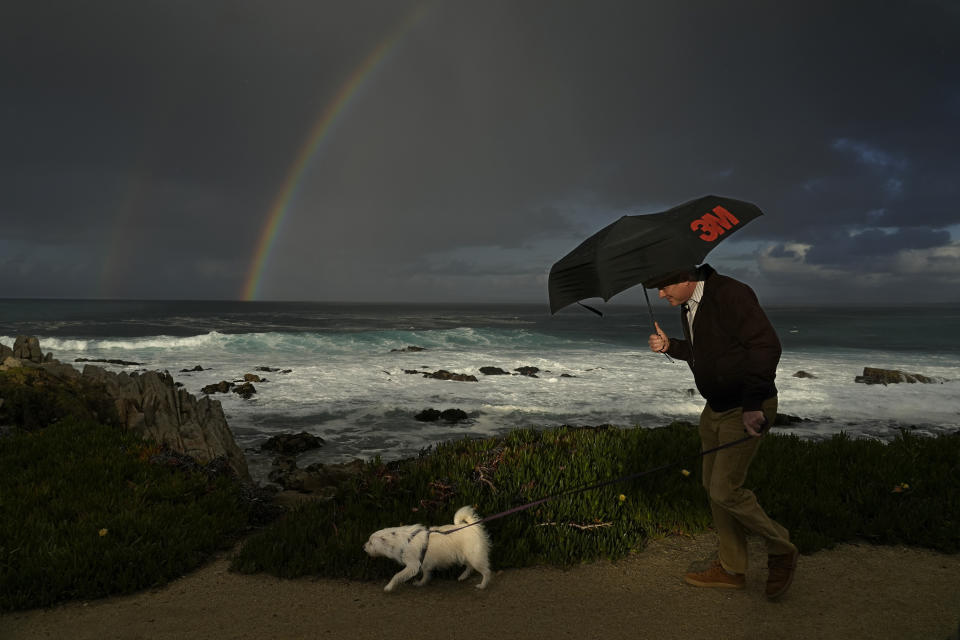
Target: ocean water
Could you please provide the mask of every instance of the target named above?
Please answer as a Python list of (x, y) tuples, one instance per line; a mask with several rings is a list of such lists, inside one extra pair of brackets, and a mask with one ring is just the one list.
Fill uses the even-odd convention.
[[(96, 364), (115, 371), (167, 370), (192, 393), (220, 380), (237, 380), (261, 366), (292, 370), (288, 373), (256, 373), (267, 378), (248, 401), (232, 393), (217, 394), (239, 445), (246, 451), (254, 477), (264, 478), (270, 459), (259, 452), (259, 444), (276, 433), (306, 431), (325, 439), (325, 447), (302, 456), (300, 465), (380, 456), (386, 460), (413, 455), (423, 448), (447, 439), (495, 435), (517, 427), (607, 424), (656, 427), (680, 418), (695, 421), (703, 405), (686, 364), (649, 351), (646, 345), (651, 320), (645, 307), (607, 305), (604, 318), (573, 306), (551, 317), (545, 305), (393, 305), (314, 303), (0, 300), (0, 343), (11, 345), (18, 334), (37, 335), (44, 350), (65, 363), (79, 358), (135, 361), (140, 365)], [(806, 422), (774, 430), (817, 439), (844, 431), (854, 436), (887, 439), (905, 427), (927, 435), (960, 430), (960, 306), (918, 308), (767, 308), (784, 348), (777, 375), (781, 412), (804, 418)], [(942, 379), (943, 383), (870, 386), (853, 382), (866, 366), (896, 369)], [(471, 418), (464, 423), (418, 422), (413, 416), (426, 409), (462, 408)], [(657, 319), (669, 335), (681, 335), (676, 311), (657, 301)], [(477, 376), (477, 382), (440, 381), (405, 371), (433, 372), (440, 369)], [(479, 369), (488, 366), (510, 371), (527, 365), (541, 369), (536, 378), (519, 375), (486, 376)], [(417, 352), (394, 351), (411, 346), (425, 349)], [(816, 378), (793, 377), (801, 369)], [(203, 372), (181, 372), (200, 364)]]

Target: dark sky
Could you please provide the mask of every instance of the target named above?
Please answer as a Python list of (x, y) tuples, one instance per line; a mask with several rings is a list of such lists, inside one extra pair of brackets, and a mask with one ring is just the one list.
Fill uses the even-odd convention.
[[(253, 269), (259, 241), (305, 144), (328, 109), (341, 107), (318, 141), (286, 208), (258, 282), (258, 300), (545, 302), (548, 268), (587, 236), (623, 214), (651, 213), (711, 192), (754, 202), (766, 213), (709, 256), (717, 270), (745, 279), (769, 303), (960, 302), (960, 6), (950, 0), (905, 2), (847, 1), (714, 2), (451, 0), (425, 4), (403, 0), (108, 1), (38, 0), (4, 4), (0, 20), (0, 297), (241, 299)], [(621, 296), (635, 302), (639, 290)]]

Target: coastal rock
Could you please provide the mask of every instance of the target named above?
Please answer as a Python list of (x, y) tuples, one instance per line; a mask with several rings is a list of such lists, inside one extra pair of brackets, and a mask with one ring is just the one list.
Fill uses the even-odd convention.
[(24, 367), (35, 369), (43, 369), (58, 378), (68, 377), (75, 377), (80, 374), (71, 366), (62, 364), (54, 358), (52, 352), (43, 354), (37, 338), (33, 336), (19, 335), (15, 340), (13, 349), (6, 345), (0, 344), (0, 371)]
[(468, 414), (463, 410), (453, 408), (455, 409), (448, 409), (443, 411), (440, 416), (443, 420), (449, 423), (455, 423), (469, 419)]
[(427, 350), (426, 348), (417, 346), (411, 346), (413, 345), (398, 349), (392, 349), (389, 351), (394, 352), (404, 353), (409, 352), (422, 352)]
[(255, 388), (253, 384), (249, 382), (246, 382), (235, 386), (232, 390), (232, 392), (236, 393), (245, 399), (250, 399), (253, 395), (257, 393)]
[(439, 370), (432, 373), (425, 373), (423, 374), (425, 378), (453, 381), (476, 382), (479, 380), (474, 376), (469, 374), (454, 373), (444, 370)]
[(263, 382), (266, 380), (255, 374), (248, 373), (243, 375), (243, 380), (246, 382), (256, 382), (258, 383)]
[(414, 418), (419, 421), (426, 422), (434, 422), (439, 420), (441, 415), (441, 411), (432, 408), (428, 408), (415, 415)]
[(51, 376), (51, 383), (54, 379), (69, 383), (68, 390), (84, 389), (83, 393), (102, 400), (105, 408), (110, 407), (120, 425), (125, 428), (195, 459), (202, 465), (222, 457), (241, 480), (251, 480), (245, 458), (236, 443), (228, 425), (220, 403), (207, 397), (199, 399), (176, 385), (171, 375), (167, 372), (115, 373), (87, 363), (81, 372), (71, 365), (54, 360), (49, 353), (44, 357), (35, 338), (19, 336), (16, 344), (20, 345), (19, 353), (30, 356), (28, 361), (10, 355), (3, 361), (13, 366), (29, 366)]
[[(35, 354), (31, 347), (26, 347), (26, 353), (33, 357), (37, 356), (38, 360), (24, 360), (14, 355), (14, 349), (4, 344), (0, 344), (0, 371), (8, 370), (27, 366), (31, 368), (39, 368), (59, 379), (77, 378), (80, 374), (76, 369), (68, 364), (63, 364), (53, 358), (53, 352)], [(15, 343), (21, 343), (21, 352), (24, 344), (29, 345), (36, 339), (29, 336), (18, 336)], [(39, 351), (39, 340), (35, 344)]]
[(510, 375), (509, 372), (502, 369), (498, 367), (490, 366), (484, 366), (479, 369), (480, 373), (487, 375)]
[(802, 418), (788, 414), (777, 413), (772, 426), (785, 427), (804, 422), (809, 422), (809, 419)]
[(453, 408), (442, 411), (431, 408), (422, 411), (415, 416), (415, 420), (426, 422), (435, 422), (441, 419), (449, 423), (454, 423), (469, 419), (469, 415), (461, 409)]
[(538, 367), (532, 366), (523, 366), (513, 370), (521, 375), (522, 375), (534, 378), (538, 378), (537, 374), (541, 371)]
[(142, 363), (117, 359), (99, 359), (77, 358), (73, 362), (90, 363), (105, 363), (126, 366), (142, 366)]
[(264, 366), (258, 366), (253, 370), (258, 371), (276, 373), (287, 374), (292, 373), (293, 369), (286, 369), (284, 370), (279, 368), (275, 368)]
[(884, 369), (868, 367), (864, 367), (863, 375), (855, 377), (855, 382), (867, 384), (880, 384), (884, 385), (893, 384), (904, 382), (911, 383), (924, 383), (928, 384), (932, 383), (943, 382), (943, 380), (929, 377), (919, 374), (911, 374), (897, 370)]
[(73, 366), (66, 363), (61, 363), (56, 360), (45, 360), (42, 369), (56, 378), (65, 381), (80, 378), (82, 373)]
[(200, 391), (205, 394), (222, 393), (228, 393), (233, 385), (233, 383), (226, 381), (221, 381), (221, 382), (204, 386)]
[(818, 377), (801, 369), (793, 374), (793, 377), (802, 378), (816, 379)]
[[(192, 473), (201, 473), (211, 480), (222, 477), (232, 478), (236, 477), (235, 471), (224, 456), (220, 456), (202, 464), (191, 456), (172, 449), (167, 445), (162, 445), (159, 451), (149, 457), (150, 464)], [(269, 487), (263, 487), (243, 478), (238, 485), (238, 497), (249, 509), (249, 523), (254, 526), (262, 526), (274, 521), (284, 513), (284, 508), (274, 500), (274, 493)]]
[(227, 423), (220, 402), (206, 397), (199, 399), (186, 391), (175, 386), (172, 376), (168, 372), (114, 373), (88, 363), (83, 369), (82, 376), (86, 380), (98, 383), (112, 400), (120, 421), (127, 429), (193, 457), (203, 465), (223, 455), (238, 477), (246, 480), (250, 478), (245, 459), (235, 441)]
[(183, 369), (179, 371), (182, 373), (201, 372), (205, 370), (201, 365), (196, 365), (196, 366), (190, 369)]
[(260, 446), (261, 450), (272, 451), (286, 455), (293, 455), (314, 449), (322, 447), (325, 443), (323, 439), (306, 432), (302, 432), (298, 434), (281, 434), (271, 437)]
[(287, 490), (332, 496), (338, 486), (347, 481), (351, 480), (364, 469), (364, 461), (356, 460), (347, 463), (326, 465), (321, 463), (312, 464), (302, 470), (298, 468), (295, 459), (288, 457), (282, 457), (275, 460), (268, 477), (270, 481), (280, 485)]
[(16, 338), (12, 351), (12, 356), (22, 361), (26, 360), (38, 364), (43, 363), (43, 355), (40, 347), (38, 338), (34, 336), (21, 335)]

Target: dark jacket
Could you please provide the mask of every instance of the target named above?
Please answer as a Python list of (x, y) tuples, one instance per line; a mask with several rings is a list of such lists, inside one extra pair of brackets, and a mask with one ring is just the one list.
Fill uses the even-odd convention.
[[(775, 331), (761, 307), (753, 290), (745, 284), (729, 277), (718, 274), (707, 264), (700, 268), (706, 275), (703, 295), (696, 312), (693, 325), (693, 350), (687, 340), (671, 339), (667, 353), (673, 357), (687, 361), (693, 373), (698, 390), (714, 411), (725, 411), (739, 406), (746, 411), (759, 410), (763, 401), (778, 394), (774, 382), (782, 347)], [(685, 321), (681, 310), (681, 322)]]

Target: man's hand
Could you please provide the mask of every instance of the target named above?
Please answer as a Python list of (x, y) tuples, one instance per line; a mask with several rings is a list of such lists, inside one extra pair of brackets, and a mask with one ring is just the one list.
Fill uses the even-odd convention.
[(650, 335), (648, 341), (649, 346), (652, 351), (659, 353), (665, 353), (668, 349), (671, 341), (655, 321), (654, 325), (657, 333)]
[(742, 420), (746, 430), (752, 437), (762, 437), (767, 427), (767, 421), (762, 411), (757, 410), (755, 411), (743, 411)]

